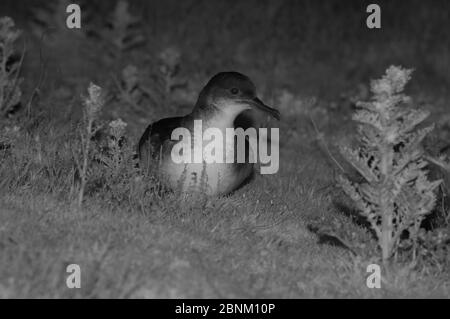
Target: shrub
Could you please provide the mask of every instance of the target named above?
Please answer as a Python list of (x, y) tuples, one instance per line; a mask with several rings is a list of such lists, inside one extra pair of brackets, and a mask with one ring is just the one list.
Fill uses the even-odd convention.
[(360, 108), (354, 115), (352, 119), (359, 123), (359, 147), (353, 149), (342, 147), (342, 153), (352, 165), (362, 176), (364, 180), (358, 183), (341, 176), (340, 184), (347, 195), (356, 203), (360, 213), (368, 220), (377, 237), (383, 260), (387, 261), (397, 250), (404, 234), (409, 232), (409, 239), (416, 242), (422, 220), (433, 209), (436, 199), (434, 191), (441, 181), (430, 182), (427, 177), (426, 162), (423, 156), (423, 151), (420, 145), (425, 136), (432, 130), (433, 126), (420, 129), (415, 128), (426, 119), (429, 114), (423, 110), (418, 110), (405, 106), (409, 99), (403, 92), (405, 86), (411, 77), (412, 70), (407, 70), (399, 67), (391, 66), (382, 78), (371, 83), (372, 100), (368, 102), (360, 102), (356, 105)]

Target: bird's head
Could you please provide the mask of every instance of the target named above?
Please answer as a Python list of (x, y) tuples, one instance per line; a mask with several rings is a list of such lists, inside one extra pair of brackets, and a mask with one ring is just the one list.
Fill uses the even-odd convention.
[(196, 107), (205, 110), (213, 108), (219, 110), (227, 115), (236, 116), (246, 110), (253, 109), (259, 110), (265, 112), (280, 121), (280, 115), (279, 111), (264, 104), (256, 95), (256, 88), (252, 81), (246, 76), (237, 72), (223, 72), (213, 76), (201, 92)]

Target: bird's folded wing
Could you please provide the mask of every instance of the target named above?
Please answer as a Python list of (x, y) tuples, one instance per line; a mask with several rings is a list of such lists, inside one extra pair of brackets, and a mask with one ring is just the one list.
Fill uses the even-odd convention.
[(149, 163), (150, 160), (154, 159), (158, 159), (161, 155), (160, 153), (162, 149), (166, 148), (167, 144), (172, 144), (171, 139), (172, 131), (177, 128), (182, 127), (182, 123), (183, 117), (175, 117), (173, 118), (166, 118), (151, 124), (147, 128), (143, 134), (139, 142), (138, 149), (139, 158), (141, 163)]

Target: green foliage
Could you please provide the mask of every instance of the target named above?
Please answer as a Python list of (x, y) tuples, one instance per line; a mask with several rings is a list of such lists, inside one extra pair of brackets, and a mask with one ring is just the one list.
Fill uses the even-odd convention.
[(382, 257), (386, 262), (397, 250), (405, 230), (409, 233), (409, 238), (416, 242), (422, 220), (434, 208), (436, 197), (434, 192), (440, 181), (429, 182), (425, 168), (428, 164), (424, 159), (421, 143), (424, 138), (434, 127), (415, 129), (428, 117), (428, 112), (407, 107), (405, 103), (409, 102), (409, 98), (402, 93), (405, 86), (410, 79), (412, 71), (397, 67), (391, 66), (380, 80), (373, 81), (371, 85), (373, 96), (371, 101), (357, 103), (360, 108), (352, 118), (359, 123), (359, 135), (360, 145), (355, 150), (347, 147), (342, 148), (342, 153), (352, 165), (363, 177), (364, 181), (359, 183), (353, 182), (344, 177), (340, 177), (340, 184), (345, 192), (357, 205), (360, 212), (369, 222), (376, 234), (382, 253)]
[(21, 58), (17, 60), (15, 44), (21, 34), (21, 32), (15, 28), (14, 21), (8, 17), (2, 17), (0, 20), (0, 117), (3, 117), (9, 114), (20, 102), (22, 95), (20, 85), (23, 79), (19, 78), (25, 51), (23, 52)]

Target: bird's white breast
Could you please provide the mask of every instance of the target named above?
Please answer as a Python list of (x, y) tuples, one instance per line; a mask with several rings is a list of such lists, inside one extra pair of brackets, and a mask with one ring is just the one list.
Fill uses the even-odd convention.
[(164, 182), (173, 189), (184, 192), (193, 192), (198, 191), (210, 195), (221, 195), (230, 193), (238, 187), (249, 177), (253, 170), (253, 164), (249, 163), (226, 163), (227, 158), (235, 158), (236, 147), (234, 139), (226, 139), (226, 127), (233, 127), (229, 120), (219, 118), (215, 121), (211, 121), (202, 129), (204, 130), (209, 127), (218, 128), (222, 133), (223, 138), (222, 145), (223, 161), (218, 163), (207, 159), (211, 154), (206, 151), (206, 147), (212, 140), (204, 140), (198, 136), (193, 135), (192, 144), (192, 159), (194, 156), (195, 149), (194, 144), (202, 145), (202, 155), (203, 163), (198, 163), (192, 162), (179, 164), (174, 161), (170, 154), (165, 154), (162, 160), (160, 168)]

